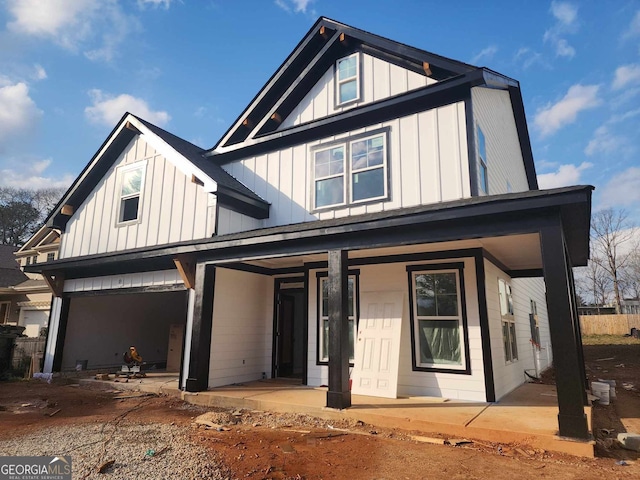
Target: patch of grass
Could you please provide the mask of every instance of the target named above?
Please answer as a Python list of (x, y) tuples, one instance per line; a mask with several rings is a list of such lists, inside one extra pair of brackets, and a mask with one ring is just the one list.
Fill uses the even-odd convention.
[(640, 339), (634, 338), (629, 336), (617, 335), (582, 335), (582, 341), (583, 345), (640, 345)]

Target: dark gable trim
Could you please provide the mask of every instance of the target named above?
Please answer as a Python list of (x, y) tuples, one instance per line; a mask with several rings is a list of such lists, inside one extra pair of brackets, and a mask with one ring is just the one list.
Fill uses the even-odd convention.
[(484, 265), (484, 257), (482, 251), (478, 251), (474, 256), (475, 264), (478, 299), (480, 329), (481, 333), (482, 349), (486, 402), (494, 402), (496, 401), (491, 342), (486, 290), (486, 277)]
[(317, 140), (396, 118), (431, 109), (463, 100), (469, 96), (469, 89), (473, 86), (484, 84), (482, 69), (402, 94), (358, 107), (320, 119), (254, 138), (255, 143), (244, 146), (222, 153), (211, 151), (205, 153), (205, 157), (210, 157), (220, 165), (240, 159), (258, 155), (284, 148)]
[[(411, 265), (406, 267), (409, 285), (409, 313), (411, 340), (412, 366), (412, 371), (467, 375), (471, 375), (471, 365), (467, 315), (464, 276), (464, 262), (456, 262), (454, 263), (434, 263), (418, 265)], [(465, 362), (464, 369), (451, 369), (444, 367), (422, 367), (417, 364), (416, 338), (414, 316), (414, 295), (412, 277), (415, 272), (424, 272), (429, 271), (434, 272), (453, 269), (457, 270), (460, 284), (460, 303), (462, 322), (464, 350), (465, 354)]]
[(531, 190), (538, 190), (538, 185), (537, 178), (530, 141), (523, 101), (519, 87), (509, 86), (508, 89), (512, 106), (517, 131), (529, 188)]

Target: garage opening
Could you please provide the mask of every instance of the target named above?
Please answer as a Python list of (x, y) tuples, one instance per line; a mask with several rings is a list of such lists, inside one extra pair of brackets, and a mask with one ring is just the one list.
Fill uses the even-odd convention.
[(126, 294), (97, 295), (72, 297), (70, 301), (67, 327), (62, 358), (62, 370), (74, 370), (79, 364), (88, 369), (113, 369), (123, 364), (123, 354), (132, 346), (136, 347), (144, 362), (143, 369), (158, 370), (178, 373), (180, 369), (187, 312), (187, 290), (178, 291)]

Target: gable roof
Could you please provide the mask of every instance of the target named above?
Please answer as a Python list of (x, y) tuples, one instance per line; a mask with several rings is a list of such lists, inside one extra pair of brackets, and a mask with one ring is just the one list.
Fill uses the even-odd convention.
[(43, 225), (40, 229), (33, 234), (14, 254), (19, 257), (32, 254), (34, 250), (41, 248), (45, 250), (54, 250), (59, 247), (60, 239), (59, 232), (45, 225)]
[[(213, 148), (204, 154), (220, 165), (244, 158), (335, 135), (391, 119), (459, 101), (470, 101), (470, 89), (476, 85), (509, 90), (530, 190), (538, 188), (519, 85), (517, 81), (486, 68), (480, 68), (391, 40), (321, 16), (300, 42)], [(281, 119), (285, 119), (335, 62), (357, 50), (439, 81), (433, 84), (380, 100), (363, 104), (323, 118), (286, 128), (279, 128)]]
[(269, 204), (220, 167), (203, 157), (205, 150), (152, 124), (126, 112), (100, 148), (60, 200), (47, 219), (44, 225), (64, 231), (71, 214), (63, 213), (63, 207), (68, 206), (72, 212), (80, 206), (116, 161), (118, 157), (136, 135), (142, 135), (152, 147), (184, 172), (191, 174), (194, 181), (198, 181), (207, 192), (216, 194), (219, 203), (235, 211), (259, 218), (268, 218)]
[(19, 249), (17, 247), (6, 245), (0, 245), (0, 288), (13, 286), (26, 280), (29, 278), (21, 271), (13, 253)]

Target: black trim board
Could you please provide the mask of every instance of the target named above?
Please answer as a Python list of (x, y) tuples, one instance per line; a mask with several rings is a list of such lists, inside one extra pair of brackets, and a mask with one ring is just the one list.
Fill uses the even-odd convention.
[(525, 170), (527, 178), (528, 184), (530, 190), (538, 190), (537, 176), (534, 162), (524, 107), (521, 91), (518, 87), (510, 86), (508, 88), (518, 136), (521, 152), (523, 157)]
[[(412, 371), (455, 374), (462, 375), (471, 375), (471, 365), (467, 315), (464, 276), (464, 262), (450, 262), (448, 263), (432, 264), (410, 265), (406, 267), (409, 285), (409, 315), (411, 339)], [(465, 360), (464, 369), (456, 369), (444, 367), (422, 367), (417, 364), (416, 335), (414, 318), (415, 314), (414, 307), (413, 273), (418, 272), (422, 272), (431, 271), (436, 272), (442, 270), (457, 270), (460, 289), (460, 301), (463, 341), (463, 345), (465, 356)]]
[(484, 265), (484, 257), (483, 252), (479, 251), (474, 255), (476, 280), (477, 284), (479, 316), (481, 335), (483, 362), (486, 402), (492, 402), (496, 401), (491, 342), (486, 290), (486, 277)]
[(67, 298), (61, 298), (60, 314), (58, 320), (58, 326), (54, 351), (53, 363), (52, 368), (52, 372), (60, 372), (62, 368), (62, 364), (65, 340), (69, 317), (71, 299)]

